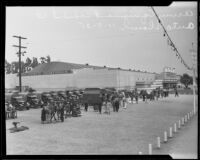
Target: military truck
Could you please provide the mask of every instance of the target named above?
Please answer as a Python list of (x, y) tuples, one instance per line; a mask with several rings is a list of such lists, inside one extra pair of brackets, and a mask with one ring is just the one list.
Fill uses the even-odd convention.
[(100, 88), (86, 88), (84, 91), (82, 98), (82, 104), (90, 106), (93, 106), (94, 108), (94, 110), (98, 110), (98, 106), (101, 105), (102, 105), (102, 101), (101, 97), (102, 91)]

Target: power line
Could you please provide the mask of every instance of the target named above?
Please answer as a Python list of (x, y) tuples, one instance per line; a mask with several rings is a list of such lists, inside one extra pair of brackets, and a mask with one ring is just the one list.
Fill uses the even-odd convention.
[(13, 36), (14, 38), (18, 38), (19, 40), (19, 45), (13, 45), (13, 47), (15, 47), (19, 48), (19, 52), (18, 50), (17, 54), (19, 57), (19, 89), (20, 93), (22, 90), (21, 86), (22, 88), (21, 75), (21, 54), (23, 56), (25, 55), (23, 54), (27, 52), (22, 52), (21, 51), (22, 48), (26, 49), (27, 47), (22, 46), (21, 43), (21, 39), (27, 39), (27, 38), (19, 36)]
[(181, 59), (181, 63), (183, 63), (185, 67), (189, 70), (192, 70), (192, 68), (188, 66), (182, 57), (175, 45), (168, 34), (166, 29), (165, 28), (158, 15), (154, 9), (152, 6), (151, 8), (153, 11), (157, 19), (159, 24), (161, 25), (164, 31), (163, 37), (164, 36), (166, 35), (167, 36), (169, 45), (174, 49), (172, 50), (176, 52), (176, 56)]

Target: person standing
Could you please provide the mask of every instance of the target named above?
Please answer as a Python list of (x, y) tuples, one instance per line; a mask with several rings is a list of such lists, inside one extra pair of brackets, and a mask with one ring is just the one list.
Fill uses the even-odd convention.
[(177, 88), (175, 86), (175, 97), (179, 97)]
[(116, 112), (120, 111), (119, 110), (119, 108), (120, 102), (119, 97), (116, 97), (115, 100), (115, 104)]
[(85, 110), (87, 113), (88, 109), (88, 103), (85, 103)]
[(136, 104), (138, 104), (138, 96), (137, 87), (135, 90), (135, 96)]
[(64, 105), (65, 104), (61, 103), (60, 114), (60, 116), (61, 122), (64, 122)]
[(41, 122), (43, 125), (46, 120), (46, 111), (44, 106), (43, 105), (41, 112)]

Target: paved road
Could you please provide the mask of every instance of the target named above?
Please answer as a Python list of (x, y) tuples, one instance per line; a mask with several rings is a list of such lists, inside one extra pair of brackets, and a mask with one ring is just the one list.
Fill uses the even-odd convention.
[[(118, 113), (111, 112), (110, 115), (95, 113), (91, 107), (88, 112), (82, 111), (82, 116), (77, 118), (67, 118), (64, 123), (41, 124), (40, 119), (41, 113), (41, 109), (33, 109), (26, 111), (22, 111), (18, 113), (18, 119), (14, 120), (6, 120), (6, 132), (7, 154), (27, 154), (25, 155), (34, 154), (32, 155), (39, 154), (39, 155), (46, 154), (138, 154), (139, 150), (145, 154), (148, 154), (148, 144), (151, 143), (155, 148), (155, 141), (157, 136), (159, 136), (163, 139), (163, 132), (170, 127), (173, 123), (178, 121), (183, 116), (193, 109), (192, 102), (192, 96), (188, 95), (181, 95), (178, 99), (171, 95), (170, 97), (157, 101), (145, 103), (141, 102), (138, 104), (129, 104), (126, 109), (120, 108)], [(183, 140), (177, 140), (180, 138), (186, 133), (192, 130), (188, 128), (193, 124), (195, 129), (195, 119), (193, 119), (173, 138), (167, 144), (163, 145), (161, 150), (158, 151), (157, 154), (168, 153), (182, 153), (178, 150), (172, 150)], [(10, 133), (8, 129), (13, 126), (12, 121), (20, 121), (22, 126), (28, 126), (30, 130), (14, 133)], [(196, 152), (196, 149), (190, 146), (187, 153), (192, 154)], [(157, 151), (154, 148), (153, 153)], [(190, 143), (193, 145), (196, 143)]]

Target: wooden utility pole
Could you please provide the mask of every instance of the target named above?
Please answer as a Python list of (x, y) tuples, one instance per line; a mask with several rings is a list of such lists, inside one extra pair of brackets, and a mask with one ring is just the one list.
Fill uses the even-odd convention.
[(18, 47), (19, 48), (19, 52), (17, 52), (17, 53), (19, 57), (19, 90), (21, 93), (22, 89), (21, 74), (21, 53), (23, 55), (25, 52), (22, 53), (21, 50), (21, 48), (25, 48), (24, 49), (28, 47), (21, 46), (21, 39), (27, 39), (27, 38), (19, 36), (13, 36), (14, 38), (18, 38), (19, 40), (19, 45), (13, 45), (13, 47)]

